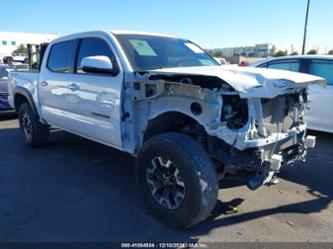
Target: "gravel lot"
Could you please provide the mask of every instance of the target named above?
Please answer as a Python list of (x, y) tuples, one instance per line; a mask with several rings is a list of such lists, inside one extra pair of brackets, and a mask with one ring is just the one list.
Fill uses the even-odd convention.
[[(209, 242), (226, 241), (230, 242), (247, 241), (284, 242), (333, 241), (333, 207), (331, 202), (333, 194), (332, 180), (333, 172), (333, 134), (315, 133), (318, 137), (317, 147), (309, 153), (308, 161), (283, 170), (280, 175), (280, 184), (271, 186), (264, 186), (253, 192), (244, 186), (228, 187), (220, 190), (218, 203), (212, 215), (207, 221), (186, 230), (171, 229), (161, 224), (146, 212), (134, 181), (133, 168), (134, 159), (126, 154), (113, 149), (61, 131), (52, 132), (50, 145), (42, 149), (30, 149), (21, 142), (17, 118), (8, 116), (0, 116), (0, 242), (15, 241), (58, 241), (62, 242), (75, 241), (79, 242), (166, 241)], [(231, 203), (239, 208), (237, 213), (231, 213), (228, 207)]]

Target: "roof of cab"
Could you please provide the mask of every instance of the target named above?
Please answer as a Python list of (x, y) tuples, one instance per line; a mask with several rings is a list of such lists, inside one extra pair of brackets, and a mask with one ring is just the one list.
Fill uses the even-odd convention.
[(149, 32), (136, 31), (124, 30), (110, 30), (107, 32), (109, 32), (115, 35), (125, 34), (130, 35), (145, 35), (156, 36), (165, 37), (176, 38), (180, 38), (172, 35), (171, 35), (159, 33)]
[(107, 30), (103, 31), (101, 30), (99, 31), (94, 31), (80, 32), (67, 35), (59, 37), (53, 40), (52, 39), (52, 43), (57, 42), (78, 38), (91, 35), (105, 35), (109, 34), (116, 35), (120, 34), (143, 35), (157, 36), (161, 37), (178, 38), (178, 37), (170, 35), (157, 33), (147, 32), (134, 31), (122, 30)]

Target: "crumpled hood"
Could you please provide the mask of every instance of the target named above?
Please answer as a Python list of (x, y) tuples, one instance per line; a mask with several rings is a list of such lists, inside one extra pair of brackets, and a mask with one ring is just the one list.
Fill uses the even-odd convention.
[(281, 94), (281, 90), (286, 90), (287, 88), (304, 87), (309, 84), (320, 84), (324, 86), (326, 85), (326, 80), (320, 77), (307, 74), (282, 70), (247, 67), (241, 67), (230, 65), (232, 66), (211, 66), (189, 67), (185, 67), (169, 68), (153, 70), (151, 71), (156, 73), (185, 74), (200, 75), (215, 76), (225, 81), (243, 96), (250, 97), (249, 95), (259, 97), (272, 97)]

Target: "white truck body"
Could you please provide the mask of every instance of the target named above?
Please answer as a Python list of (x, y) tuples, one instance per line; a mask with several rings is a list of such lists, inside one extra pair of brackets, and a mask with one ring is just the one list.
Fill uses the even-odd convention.
[[(97, 31), (76, 34), (56, 39), (47, 46), (39, 72), (11, 72), (9, 78), (9, 104), (18, 111), (23, 102), (28, 102), (39, 122), (47, 125), (51, 125), (137, 156), (145, 142), (159, 134), (167, 132), (179, 132), (196, 140), (205, 150), (210, 159), (218, 163), (225, 170), (242, 168), (257, 172), (253, 179), (248, 182), (252, 190), (271, 180), (274, 173), (278, 173), (281, 167), (304, 159), (307, 149), (315, 145), (315, 137), (306, 137), (306, 123), (303, 119), (303, 113), (307, 103), (307, 89), (310, 84), (326, 85), (326, 81), (322, 78), (305, 74), (277, 70), (245, 67), (219, 66), (216, 61), (195, 44), (187, 40), (159, 34), (140, 33), (120, 31)], [(162, 59), (159, 53), (167, 47), (172, 52), (166, 53)], [(101, 52), (93, 53), (102, 47), (108, 51), (108, 57)], [(57, 64), (67, 59), (68, 67)], [(168, 207), (173, 206), (163, 198), (159, 204), (166, 202)], [(173, 46), (183, 52), (177, 54)], [(161, 158), (160, 164), (165, 166)]]
[(18, 111), (21, 129), (25, 142), (32, 146), (46, 144), (50, 125), (127, 152), (137, 157), (136, 162), (137, 181), (142, 189), (147, 204), (160, 219), (173, 226), (190, 226), (206, 218), (216, 203), (218, 188), (217, 172), (221, 169), (222, 177), (240, 170), (250, 172), (248, 187), (255, 189), (271, 180), (274, 174), (279, 172), (281, 167), (305, 159), (307, 149), (315, 146), (315, 137), (306, 136), (306, 123), (303, 119), (304, 110), (307, 104), (308, 86), (314, 84), (325, 86), (326, 82), (323, 78), (304, 74), (275, 70), (229, 66), (221, 66), (201, 48), (187, 40), (164, 35), (121, 31), (98, 31), (75, 34), (56, 39), (47, 46), (38, 72), (11, 72), (9, 76), (9, 104)]
[[(50, 43), (44, 57), (46, 59), (53, 44), (68, 40), (89, 37), (97, 37), (107, 42), (115, 54), (119, 66), (120, 72), (116, 77), (102, 76), (54, 73), (47, 68), (47, 59), (43, 60), (40, 72), (17, 72), (11, 73), (9, 87), (9, 103), (15, 108), (14, 97), (15, 88), (20, 87), (27, 89), (31, 95), (37, 111), (42, 121), (71, 132), (125, 151), (135, 154), (141, 141), (133, 141), (125, 142), (123, 138), (129, 135), (121, 119), (121, 103), (126, 94), (123, 87), (136, 79), (135, 72), (132, 68), (122, 48), (113, 34), (126, 34), (125, 30), (113, 32), (90, 32), (77, 34), (59, 38)], [(221, 79), (226, 82), (238, 92), (241, 98), (247, 98), (254, 100), (261, 98), (273, 98), (279, 95), (294, 91), (298, 87), (303, 88), (308, 84), (325, 84), (325, 80), (321, 78), (304, 74), (274, 70), (256, 68), (207, 66), (203, 67), (183, 67), (152, 70), (149, 74), (165, 73), (213, 76)], [(201, 117), (196, 117), (187, 109), (180, 106), (175, 109), (195, 118), (204, 125), (208, 133), (217, 135), (228, 143), (233, 144), (235, 136), (239, 136), (239, 132), (230, 131), (221, 123), (214, 131), (209, 129), (208, 121), (216, 125), (216, 120), (206, 114)], [(269, 144), (287, 136), (286, 134), (272, 134), (270, 139), (246, 142), (244, 132), (243, 141), (238, 140), (234, 146), (241, 149)], [(158, 113), (150, 113), (147, 122), (161, 113), (169, 111), (160, 106)], [(80, 85), (80, 90), (70, 90), (73, 84)], [(108, 120), (103, 119), (99, 114), (109, 116)], [(215, 114), (215, 119), (220, 115), (218, 110)], [(305, 124), (298, 132), (305, 130)], [(291, 86), (291, 90), (285, 89)], [(279, 84), (284, 86), (279, 88)]]

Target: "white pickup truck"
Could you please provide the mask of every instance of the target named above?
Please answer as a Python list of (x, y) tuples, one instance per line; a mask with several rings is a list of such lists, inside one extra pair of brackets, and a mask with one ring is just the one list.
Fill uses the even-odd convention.
[(10, 55), (2, 55), (1, 61), (2, 60), (4, 64), (13, 64), (11, 63), (16, 62), (27, 63), (28, 61), (28, 59), (24, 53), (14, 53)]
[(239, 172), (248, 173), (248, 185), (252, 190), (271, 181), (274, 174), (279, 172), (281, 167), (304, 159), (307, 149), (314, 146), (316, 137), (306, 136), (306, 124), (303, 119), (303, 111), (307, 102), (307, 89), (309, 84), (326, 84), (325, 80), (319, 77), (286, 71), (229, 66), (221, 66), (201, 48), (189, 40), (158, 34), (118, 31), (98, 31), (75, 34), (56, 39), (47, 46), (38, 72), (11, 72), (9, 78), (9, 104), (18, 111), (21, 130), (25, 143), (32, 146), (46, 145), (49, 137), (49, 127), (53, 126), (124, 151), (136, 157), (135, 175), (147, 206), (160, 220), (169, 225), (179, 227), (191, 226), (205, 219), (215, 206), (219, 189), (218, 181), (231, 174), (237, 176)]

